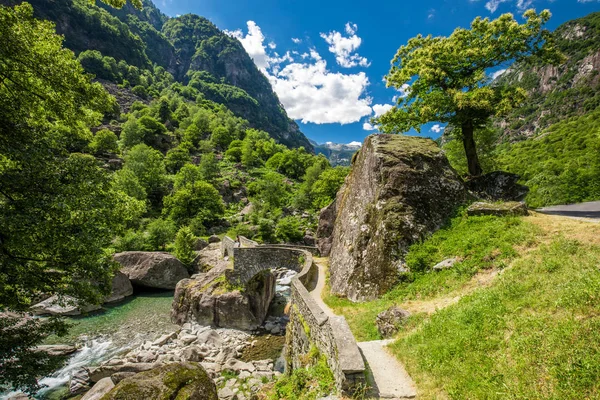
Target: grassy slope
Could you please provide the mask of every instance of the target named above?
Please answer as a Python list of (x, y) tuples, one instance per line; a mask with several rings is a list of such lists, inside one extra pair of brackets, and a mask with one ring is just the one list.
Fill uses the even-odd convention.
[[(456, 289), (443, 288), (437, 293), (430, 293), (421, 297), (429, 300), (406, 301), (416, 296), (407, 293), (397, 297), (359, 305), (344, 304), (341, 300), (328, 299), (329, 303), (347, 316), (358, 339), (371, 338), (374, 334), (363, 325), (374, 326), (374, 317), (379, 310), (394, 302), (409, 309), (420, 301), (434, 306), (420, 308), (423, 313), (414, 315), (401, 331), (391, 350), (403, 362), (418, 385), (421, 399), (451, 398), (456, 399), (584, 399), (600, 398), (600, 320), (598, 312), (600, 297), (600, 225), (546, 216), (534, 215), (507, 229), (525, 233), (516, 235), (522, 239), (510, 245), (516, 252), (502, 258), (502, 263), (511, 265), (493, 279), (476, 281), (481, 272), (468, 282), (447, 273), (445, 285)], [(472, 253), (478, 257), (482, 254), (461, 229), (461, 223), (442, 232), (446, 239), (431, 260), (435, 261), (450, 248), (458, 254)], [(414, 281), (423, 282), (440, 274), (425, 274)], [(478, 234), (491, 238), (497, 232), (480, 230)], [(436, 235), (423, 245), (437, 243)], [(536, 241), (529, 240), (528, 233), (536, 233)], [(496, 237), (498, 243), (508, 245), (507, 240)], [(487, 274), (493, 278), (497, 264)], [(500, 223), (491, 219), (483, 225)], [(503, 238), (512, 238), (511, 234), (505, 232)]]

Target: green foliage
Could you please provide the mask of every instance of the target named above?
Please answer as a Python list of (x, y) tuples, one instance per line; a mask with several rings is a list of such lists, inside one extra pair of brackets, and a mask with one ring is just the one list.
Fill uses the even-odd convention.
[(301, 228), (300, 221), (296, 218), (292, 216), (288, 216), (278, 220), (275, 229), (275, 234), (277, 238), (281, 240), (285, 243), (296, 243), (302, 241), (304, 236), (304, 232)]
[(320, 397), (336, 392), (335, 379), (329, 367), (325, 356), (319, 354), (313, 364), (306, 367), (294, 369), (290, 374), (284, 375), (276, 382), (274, 386), (266, 395), (269, 400), (287, 399), (310, 400), (314, 400)]
[(316, 210), (322, 208), (330, 204), (335, 199), (337, 192), (343, 184), (346, 177), (350, 170), (350, 167), (334, 167), (336, 168), (326, 169), (315, 182), (312, 188), (313, 206)]
[(192, 231), (189, 227), (182, 227), (177, 233), (175, 238), (174, 251), (174, 256), (180, 260), (188, 269), (191, 269), (194, 260), (196, 256), (194, 249), (196, 239)]
[(89, 145), (89, 148), (92, 153), (97, 155), (104, 153), (117, 153), (118, 151), (117, 137), (115, 133), (107, 129), (102, 129), (95, 134), (92, 140)]
[(177, 229), (172, 220), (157, 218), (150, 222), (147, 227), (147, 237), (146, 242), (149, 246), (149, 250), (153, 251), (160, 250), (165, 250), (166, 246), (174, 240), (177, 230)]
[(147, 193), (145, 187), (141, 185), (138, 178), (134, 172), (130, 169), (121, 169), (113, 174), (113, 186), (117, 191), (121, 192), (126, 195), (136, 199), (145, 201), (147, 198)]
[(163, 213), (174, 221), (179, 226), (189, 225), (194, 220), (205, 226), (216, 221), (223, 216), (225, 210), (222, 199), (217, 190), (209, 183), (202, 181), (197, 181), (175, 191), (164, 199), (164, 208)]
[[(103, 249), (109, 245), (114, 234), (118, 234), (124, 227), (122, 214), (129, 218), (128, 200), (113, 190), (111, 177), (91, 156), (69, 151), (85, 148), (92, 136), (87, 126), (98, 125), (103, 112), (111, 111), (116, 103), (98, 83), (92, 83), (71, 51), (62, 48), (62, 37), (56, 34), (53, 23), (34, 19), (32, 7), (25, 3), (14, 7), (0, 7), (0, 109), (3, 113), (0, 128), (0, 245), (0, 311), (24, 311), (40, 293), (70, 295), (81, 301), (97, 304), (109, 290), (113, 267)], [(37, 377), (52, 367), (47, 357), (32, 353), (32, 347), (51, 332), (61, 332), (65, 325), (37, 321), (20, 325), (17, 319), (3, 317), (0, 338), (0, 384), (35, 391)]]
[(198, 167), (201, 180), (213, 183), (218, 176), (220, 172), (218, 163), (216, 157), (214, 153), (207, 153), (202, 156), (200, 163)]
[(288, 177), (296, 180), (303, 177), (307, 169), (312, 163), (314, 157), (306, 152), (304, 148), (302, 147), (296, 149), (287, 149), (275, 154), (267, 160), (266, 167), (274, 170)]
[(254, 205), (261, 210), (272, 210), (286, 205), (289, 200), (290, 192), (291, 188), (286, 181), (285, 177), (275, 172), (269, 171), (264, 174), (262, 178), (256, 180), (248, 185), (249, 194)]
[(165, 157), (165, 166), (167, 171), (172, 174), (177, 174), (180, 169), (185, 165), (191, 162), (190, 151), (181, 146), (179, 146), (168, 151)]
[(200, 181), (202, 176), (200, 169), (198, 166), (191, 164), (185, 164), (177, 173), (174, 178), (174, 189), (178, 190), (187, 186), (191, 185), (197, 181)]
[(522, 182), (531, 188), (526, 200), (531, 207), (538, 207), (555, 204), (565, 204), (600, 199), (600, 108), (583, 116), (568, 119), (553, 125), (541, 136), (512, 145), (501, 146), (498, 150), (498, 163), (503, 169), (520, 175)]
[(600, 280), (597, 270), (600, 248), (596, 245), (587, 245), (559, 237), (519, 260), (508, 270), (496, 278), (497, 282), (491, 288), (477, 291), (454, 305), (438, 311), (413, 331), (392, 345), (392, 352), (408, 366), (412, 376), (419, 378), (426, 374), (432, 385), (443, 388), (449, 397), (474, 399), (537, 398), (575, 399), (594, 398), (599, 391), (600, 357), (600, 326), (596, 314)]
[(137, 144), (126, 153), (123, 169), (132, 171), (148, 195), (153, 204), (157, 204), (162, 196), (164, 188), (166, 176), (166, 170), (162, 154), (158, 151), (144, 144)]

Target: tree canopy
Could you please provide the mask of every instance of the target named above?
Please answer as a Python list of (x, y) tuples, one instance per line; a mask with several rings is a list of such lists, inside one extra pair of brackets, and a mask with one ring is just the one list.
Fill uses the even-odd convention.
[(550, 32), (542, 28), (552, 14), (547, 10), (537, 13), (532, 9), (524, 13), (525, 23), (519, 24), (511, 13), (505, 14), (494, 20), (478, 17), (471, 23), (470, 29), (458, 28), (448, 37), (416, 36), (400, 47), (392, 61), (392, 66), (386, 78), (387, 85), (406, 92), (407, 96), (398, 98), (397, 106), (375, 120), (386, 134), (405, 132), (412, 128), (419, 130), (422, 124), (435, 121), (450, 124), (461, 128), (463, 143), (468, 161), (468, 170), (471, 175), (480, 175), (482, 171), (477, 155), (473, 134), (475, 128), (485, 124), (491, 116), (501, 116), (520, 104), (526, 97), (525, 90), (517, 86), (496, 85), (489, 76), (490, 69), (533, 56), (544, 60), (561, 61), (561, 55), (554, 45)]

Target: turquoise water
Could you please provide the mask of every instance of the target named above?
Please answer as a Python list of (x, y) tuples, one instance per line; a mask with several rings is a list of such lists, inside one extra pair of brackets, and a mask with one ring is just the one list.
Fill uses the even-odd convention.
[(79, 344), (100, 337), (111, 341), (117, 346), (127, 345), (135, 338), (150, 338), (176, 329), (177, 325), (170, 323), (170, 311), (173, 298), (173, 291), (167, 292), (141, 293), (130, 297), (121, 302), (104, 306), (102, 310), (83, 316), (68, 318), (72, 325), (67, 336), (61, 337), (54, 336), (47, 339), (46, 344)]

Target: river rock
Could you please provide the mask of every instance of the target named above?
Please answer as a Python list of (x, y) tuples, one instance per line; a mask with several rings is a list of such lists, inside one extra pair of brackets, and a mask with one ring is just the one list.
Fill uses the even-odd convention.
[(485, 202), (475, 202), (467, 210), (467, 214), (470, 216), (492, 215), (497, 216), (523, 216), (528, 214), (528, 210), (525, 203), (517, 202), (491, 203)]
[(80, 400), (98, 400), (102, 398), (108, 392), (116, 386), (110, 377), (99, 380), (87, 393), (86, 392)]
[(399, 328), (410, 315), (408, 311), (402, 309), (396, 306), (393, 306), (378, 314), (376, 318), (376, 323), (378, 330), (382, 337), (386, 338), (392, 336), (398, 332)]
[(195, 363), (174, 363), (164, 365), (145, 372), (140, 373), (122, 380), (109, 392), (102, 398), (106, 400), (135, 399), (175, 399), (218, 400), (216, 386), (202, 366)]
[(116, 302), (122, 300), (126, 297), (133, 295), (133, 288), (131, 283), (127, 275), (120, 271), (117, 271), (114, 276), (112, 280), (112, 290), (110, 295), (105, 298), (104, 302), (107, 303)]
[(62, 296), (60, 299), (58, 295), (54, 295), (43, 301), (34, 305), (30, 309), (31, 312), (36, 315), (47, 315), (70, 316), (75, 316), (83, 313), (97, 310), (102, 307), (99, 305), (89, 305), (81, 307), (77, 304), (77, 300), (75, 298), (68, 296)]
[(74, 353), (78, 350), (77, 347), (68, 345), (40, 345), (36, 347), (36, 350), (46, 353), (51, 356), (65, 356)]
[(529, 191), (528, 187), (517, 183), (520, 178), (517, 174), (500, 171), (490, 173), (479, 176), (466, 181), (465, 185), (471, 194), (480, 199), (494, 202), (497, 201), (521, 201), (525, 198)]
[(265, 318), (271, 301), (275, 294), (275, 276), (269, 271), (263, 271), (258, 274), (241, 290), (228, 287), (224, 275), (226, 268), (213, 268), (209, 273), (203, 274), (195, 279), (182, 280), (177, 286), (175, 293), (171, 314), (171, 318), (174, 323), (181, 324), (192, 321), (202, 325), (207, 325), (244, 330), (252, 330), (261, 325)]
[[(338, 193), (333, 211), (327, 213), (329, 219), (335, 217), (330, 256), (330, 272), (331, 292), (336, 295), (343, 296), (355, 301), (374, 299), (391, 289), (398, 281), (400, 274), (399, 267), (403, 265), (403, 259), (410, 245), (420, 240), (441, 227), (467, 197), (463, 182), (452, 168), (443, 152), (432, 140), (402, 135), (381, 135), (367, 137), (342, 188)], [(324, 225), (325, 221), (320, 221), (319, 225)]]
[(114, 255), (114, 260), (120, 263), (122, 267), (121, 270), (129, 279), (134, 286), (164, 289), (175, 289), (178, 282), (189, 277), (188, 271), (179, 260), (170, 254), (165, 252), (153, 252), (132, 251), (128, 252), (118, 253)]
[(146, 363), (136, 362), (132, 363), (128, 362), (120, 365), (103, 365), (89, 370), (89, 379), (93, 382), (97, 382), (102, 379), (110, 376), (116, 373), (125, 372), (131, 372), (138, 373), (150, 370), (156, 366), (152, 363)]
[(88, 370), (85, 368), (81, 368), (75, 371), (74, 371), (70, 378), (69, 385), (69, 390), (70, 394), (75, 395), (82, 393), (88, 390), (90, 386), (89, 385), (90, 380)]

